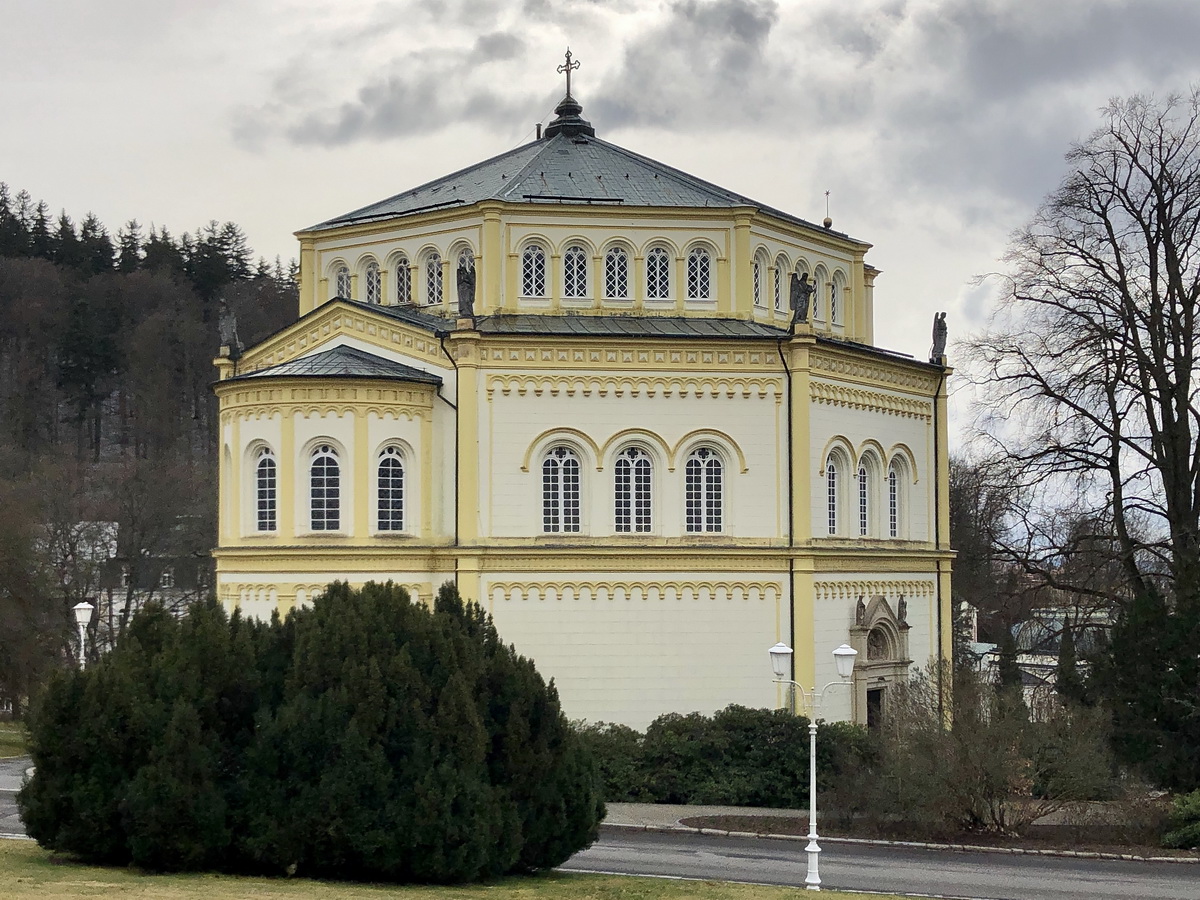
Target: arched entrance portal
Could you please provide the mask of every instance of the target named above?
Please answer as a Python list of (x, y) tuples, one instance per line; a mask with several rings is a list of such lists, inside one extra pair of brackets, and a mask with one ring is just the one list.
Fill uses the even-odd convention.
[(906, 620), (906, 604), (903, 597), (898, 598), (895, 611), (884, 596), (875, 596), (868, 602), (859, 597), (854, 626), (850, 630), (850, 644), (859, 654), (854, 674), (854, 720), (873, 728), (881, 726), (887, 705), (889, 691), (899, 684), (907, 681), (911, 662), (908, 638), (909, 626)]

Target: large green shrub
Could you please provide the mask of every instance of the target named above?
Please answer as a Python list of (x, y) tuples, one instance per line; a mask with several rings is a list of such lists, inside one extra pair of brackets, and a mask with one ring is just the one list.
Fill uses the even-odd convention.
[(1168, 824), (1169, 830), (1163, 837), (1163, 847), (1181, 849), (1200, 849), (1200, 790), (1174, 798)]
[(502, 643), (486, 612), (462, 602), (452, 584), (442, 587), (432, 611), (392, 585), (368, 585), (359, 591), (336, 583), (310, 607), (266, 626), (226, 617), (217, 606), (197, 607), (181, 622), (155, 610), (139, 617), (116, 650), (87, 671), (64, 674), (51, 684), (32, 721), (31, 746), (37, 773), (18, 799), (29, 833), (45, 846), (96, 860), (165, 869), (254, 870), (336, 878), (453, 882), (554, 866), (595, 839), (602, 810), (593, 760), (562, 715), (554, 688), (545, 684), (530, 662)]

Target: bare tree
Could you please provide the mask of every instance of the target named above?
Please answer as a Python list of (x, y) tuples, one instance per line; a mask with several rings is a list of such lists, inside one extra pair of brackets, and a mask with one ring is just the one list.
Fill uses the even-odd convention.
[[(1200, 92), (1158, 100), (1141, 96), (1112, 102), (1105, 112), (1106, 124), (1068, 154), (1071, 171), (1026, 227), (1015, 235), (1009, 255), (1010, 287), (990, 326), (969, 348), (983, 388), (982, 423), (999, 450), (1015, 492), (1022, 500), (1018, 529), (1038, 568), (1062, 587), (1106, 599), (1116, 609), (1118, 631), (1137, 604), (1160, 604), (1133, 617), (1144, 625), (1152, 619), (1173, 632), (1196, 629), (1200, 587), (1200, 405), (1194, 373), (1200, 341), (1196, 320), (1200, 298)], [(1194, 647), (1191, 660), (1163, 660), (1164, 672), (1175, 664), (1170, 690), (1178, 693), (1174, 738), (1163, 731), (1163, 719), (1126, 723), (1161, 732), (1141, 743), (1143, 748), (1200, 730)], [(1064, 565), (1065, 540), (1092, 553), (1104, 549), (1120, 577), (1109, 577), (1105, 565)], [(1108, 670), (1120, 682), (1120, 665)]]

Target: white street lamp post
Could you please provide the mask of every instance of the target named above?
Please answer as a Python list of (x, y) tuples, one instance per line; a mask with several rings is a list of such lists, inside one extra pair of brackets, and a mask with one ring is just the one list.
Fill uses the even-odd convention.
[(796, 682), (785, 677), (794, 650), (780, 641), (769, 650), (771, 660), (777, 683), (789, 685), (807, 699), (810, 712), (809, 734), (810, 738), (810, 799), (808, 843), (805, 850), (808, 855), (808, 867), (805, 881), (807, 889), (820, 891), (820, 882), (818, 866), (820, 848), (818, 844), (817, 823), (816, 753), (817, 715), (825, 693), (830, 687), (849, 683), (857, 651), (845, 643), (832, 651), (840, 681), (830, 682), (818, 692), (815, 686), (811, 689), (805, 689)]
[(79, 634), (79, 645), (78, 659), (81, 670), (85, 665), (86, 637), (86, 631), (94, 611), (94, 606), (84, 600), (73, 607)]

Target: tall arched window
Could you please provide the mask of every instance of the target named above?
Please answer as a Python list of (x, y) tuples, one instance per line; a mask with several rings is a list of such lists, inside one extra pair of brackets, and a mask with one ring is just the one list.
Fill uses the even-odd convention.
[(542, 470), (543, 484), (543, 531), (549, 533), (578, 533), (580, 529), (580, 478), (581, 468), (578, 456), (569, 448), (560, 446), (551, 449), (543, 462)]
[(522, 256), (522, 296), (540, 298), (546, 296), (546, 255), (544, 249), (536, 244), (530, 244), (524, 250)]
[(690, 455), (685, 465), (685, 518), (686, 530), (691, 533), (718, 532), (723, 531), (723, 465), (720, 456), (708, 448), (699, 448)]
[(262, 532), (273, 532), (277, 530), (277, 495), (278, 473), (276, 460), (271, 450), (263, 447), (259, 452), (255, 470), (256, 512), (256, 530)]
[(399, 256), (393, 264), (396, 287), (396, 304), (412, 304), (412, 281), (409, 261), (406, 256)]
[(425, 262), (426, 286), (426, 305), (432, 306), (439, 305), (443, 302), (443, 284), (442, 261), (439, 253), (433, 251), (427, 255)]
[(764, 269), (764, 262), (761, 255), (756, 255), (753, 262), (752, 271), (753, 301), (754, 306), (761, 307), (764, 305), (764, 293), (763, 289)]
[(459, 251), (457, 262), (458, 267), (465, 267), (470, 271), (474, 271), (475, 265), (475, 259), (473, 251), (468, 247), (464, 247)]
[(377, 527), (379, 531), (403, 531), (405, 527), (405, 472), (403, 456), (396, 447), (387, 447), (380, 453), (377, 470)]
[(335, 296), (349, 299), (351, 295), (351, 277), (349, 268), (344, 265), (337, 267), (335, 278)]
[(666, 250), (660, 247), (655, 247), (648, 252), (646, 258), (646, 298), (653, 300), (661, 300), (670, 298), (670, 258)]
[(340, 468), (335, 449), (329, 445), (320, 445), (313, 451), (310, 468), (310, 526), (312, 531), (325, 531), (338, 530), (340, 526)]
[(711, 295), (711, 257), (709, 251), (702, 247), (695, 247), (689, 252), (687, 269), (688, 281), (688, 299), (709, 299)]
[(828, 535), (836, 535), (838, 530), (838, 507), (839, 503), (838, 488), (838, 473), (836, 460), (832, 456), (827, 460), (826, 471), (827, 493), (827, 509)]
[(641, 448), (631, 447), (620, 452), (615, 467), (615, 530), (619, 533), (650, 532), (652, 527), (652, 463), (649, 454)]
[(563, 279), (564, 297), (571, 298), (583, 298), (588, 296), (588, 280), (587, 266), (588, 254), (584, 247), (573, 245), (567, 248), (563, 256)]
[(619, 299), (623, 300), (629, 298), (629, 271), (628, 252), (622, 247), (612, 247), (605, 253), (605, 295), (610, 299)]
[(842, 324), (843, 303), (842, 293), (840, 284), (838, 280), (835, 280), (830, 283), (830, 322), (833, 326)]
[(788, 269), (787, 260), (782, 256), (777, 258), (774, 271), (773, 290), (774, 309), (777, 311), (782, 311), (784, 307), (784, 289), (783, 287), (785, 274)]
[(365, 299), (368, 304), (374, 304), (378, 305), (381, 301), (381, 278), (379, 265), (373, 261), (367, 265), (365, 272), (366, 286), (365, 295)]
[(895, 538), (899, 536), (900, 513), (899, 476), (894, 465), (888, 469), (888, 504), (889, 536)]
[(858, 504), (859, 536), (865, 536), (869, 533), (870, 495), (870, 479), (868, 466), (861, 463), (858, 469)]

